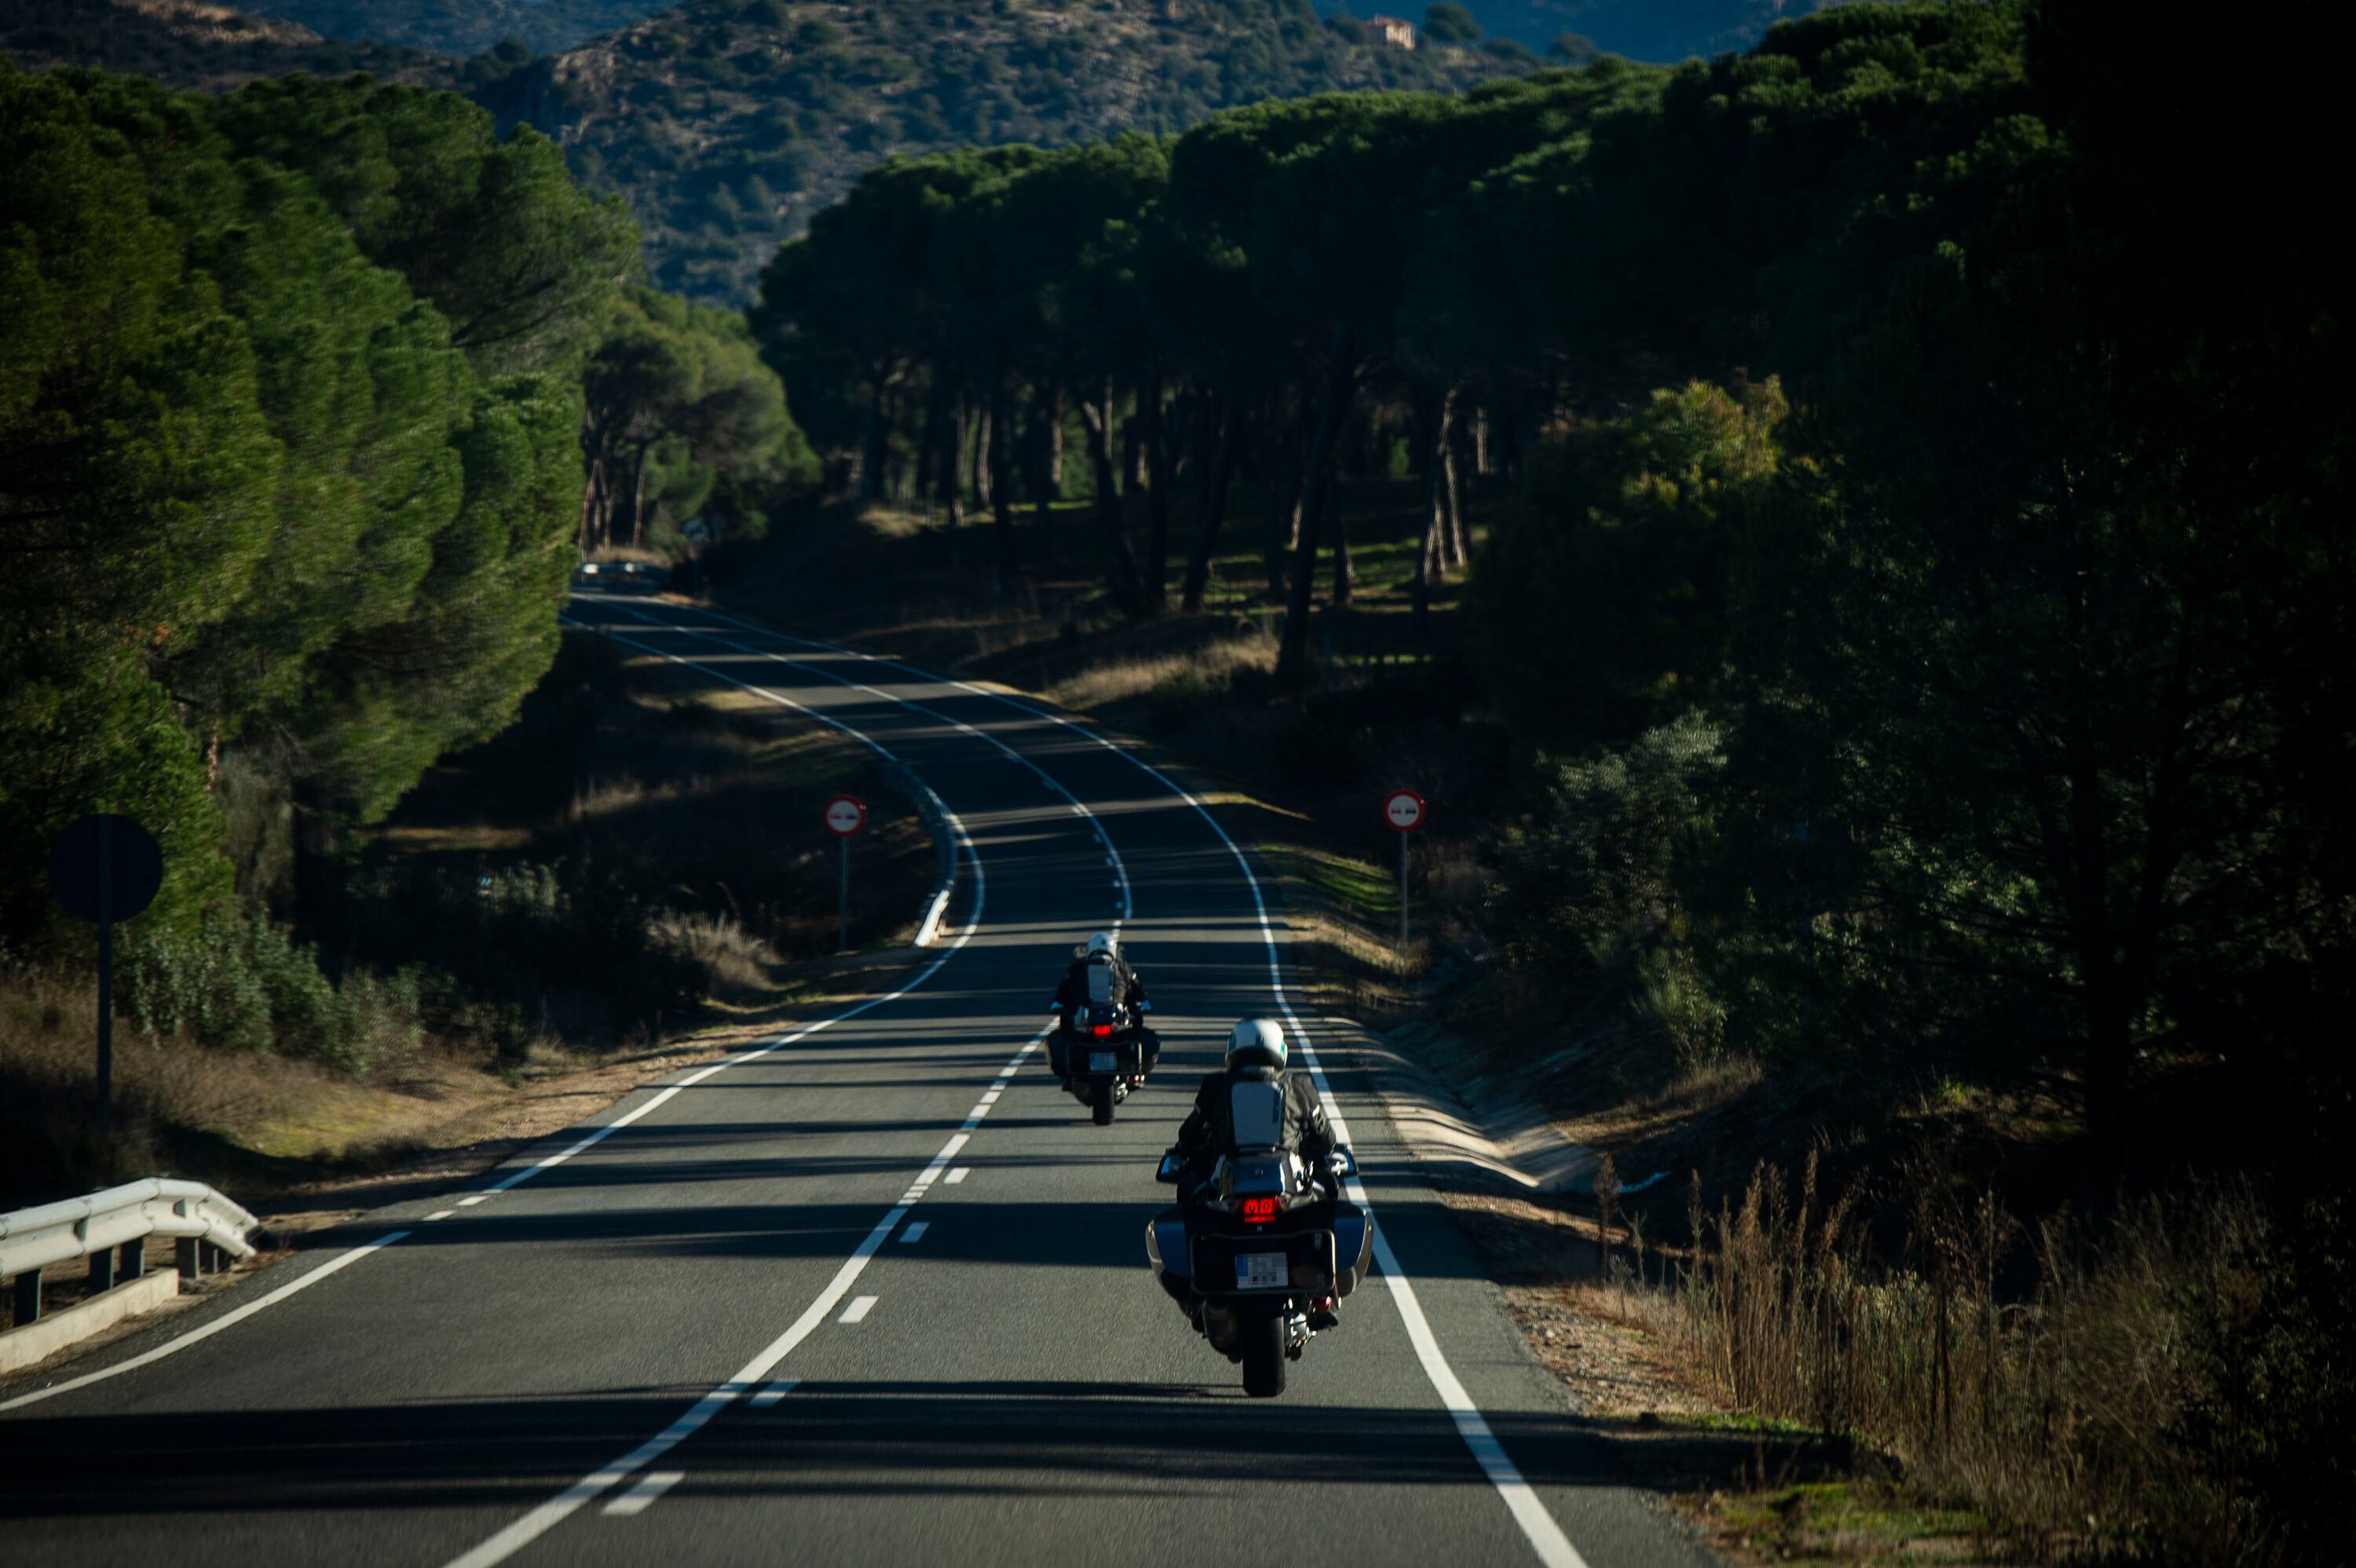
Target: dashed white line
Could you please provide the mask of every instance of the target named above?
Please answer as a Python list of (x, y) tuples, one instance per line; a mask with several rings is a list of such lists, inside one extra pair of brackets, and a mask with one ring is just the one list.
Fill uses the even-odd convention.
[(911, 1223), (904, 1229), (899, 1238), (902, 1243), (913, 1243), (918, 1242), (929, 1228), (929, 1221), (918, 1221)]
[[(894, 1207), (885, 1212), (826, 1287), (787, 1329), (727, 1381), (712, 1389), (661, 1432), (617, 1459), (588, 1474), (561, 1494), (536, 1508), (450, 1563), (447, 1568), (491, 1568), (566, 1520), (585, 1504), (657, 1460), (688, 1438), (741, 1396), (758, 1403), (769, 1391), (751, 1392), (841, 1304), (875, 1253), (967, 1142), (967, 1134), (953, 1135)], [(1039, 1046), (1036, 1036), (1008, 1062), (1012, 1070)], [(791, 1383), (782, 1380), (774, 1386), (781, 1392)]]
[(627, 1491), (606, 1504), (603, 1511), (608, 1516), (629, 1517), (642, 1512), (672, 1486), (684, 1478), (684, 1471), (664, 1471), (648, 1474)]
[(751, 1397), (749, 1403), (753, 1408), (766, 1408), (778, 1403), (798, 1384), (799, 1379), (786, 1378), (774, 1381), (768, 1386)]
[(477, 1193), (462, 1198), (457, 1200), (457, 1207), (470, 1207), (482, 1203), (491, 1193)]
[(455, 1211), (446, 1209), (429, 1214), (425, 1218), (428, 1222), (443, 1221), (455, 1215)]
[(969, 1168), (959, 1167), (948, 1172), (945, 1179), (945, 1185), (960, 1185), (969, 1174)]
[(879, 1297), (873, 1296), (863, 1296), (854, 1298), (839, 1317), (838, 1321), (843, 1324), (856, 1324), (864, 1319), (875, 1305)]
[[(1586, 1568), (1585, 1562), (1501, 1445), (1448, 1362), (1378, 1221), (1370, 1224), (1376, 1264), (1400, 1311), (1423, 1371), (1448, 1410), (1468, 1449), (1546, 1568)], [(1144, 759), (1066, 717), (976, 684), (909, 666), (909, 671), (1057, 725), (1124, 759), (1165, 787), (1198, 814), (1233, 856), (1251, 895), (1269, 967), (1269, 989), (1301, 1046), (1304, 1061), (1340, 1141), (1348, 1142), (1348, 1133), (1318, 1057), (1285, 992), (1277, 942), (1262, 890), (1243, 850), (1196, 796)], [(772, 631), (717, 612), (704, 613), (764, 635), (842, 652), (828, 645)], [(1374, 1210), (1361, 1180), (1349, 1180), (1349, 1193), (1373, 1221)], [(776, 653), (765, 656), (792, 666), (796, 661)], [(1123, 888), (1124, 915), (1131, 901)], [(952, 1184), (964, 1173), (952, 1172)]]

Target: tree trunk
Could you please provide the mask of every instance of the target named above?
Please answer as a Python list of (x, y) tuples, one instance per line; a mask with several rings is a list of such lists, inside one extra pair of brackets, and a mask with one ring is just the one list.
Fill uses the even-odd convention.
[(1126, 534), (1121, 498), (1118, 490), (1114, 450), (1117, 402), (1111, 378), (1106, 376), (1101, 382), (1101, 402), (1084, 397), (1080, 409), (1089, 434), (1089, 452), (1097, 485), (1097, 511), (1107, 550), (1110, 583), (1117, 604), (1130, 616), (1141, 616), (1145, 608), (1138, 563)]
[(1299, 685), (1305, 677), (1314, 571), (1326, 502), (1327, 478), (1335, 435), (1355, 396), (1355, 357), (1346, 328), (1336, 329), (1306, 473), (1307, 492), (1302, 500), (1301, 539), (1294, 555), (1290, 596), (1277, 672), (1280, 684)]
[(971, 488), (977, 506), (989, 507), (992, 502), (992, 472), (990, 460), (990, 443), (992, 436), (993, 411), (998, 400), (994, 393), (991, 400), (981, 407), (978, 416), (979, 427), (973, 434), (971, 458)]
[(1001, 374), (993, 380), (991, 405), (987, 417), (987, 459), (990, 476), (990, 496), (998, 543), (998, 573), (1001, 587), (1011, 582), (1020, 574), (1020, 558), (1016, 535), (1008, 434), (1011, 411), (1006, 378)]
[(1333, 578), (1331, 602), (1337, 610), (1347, 610), (1354, 603), (1355, 582), (1355, 566), (1351, 552), (1347, 525), (1339, 498), (1339, 462), (1337, 453), (1332, 464), (1335, 471), (1328, 475), (1325, 489), (1326, 521), (1334, 541)]
[(1120, 453), (1119, 470), (1123, 496), (1133, 496), (1142, 487), (1144, 481), (1144, 463), (1141, 436), (1141, 395), (1134, 395), (1130, 415), (1119, 421)]
[(1425, 439), (1422, 458), (1425, 483), (1420, 535), (1412, 593), (1412, 629), (1419, 638), (1427, 632), (1430, 581), (1445, 571), (1446, 528), (1442, 516), (1442, 475), (1445, 432), (1453, 414), (1455, 394), (1452, 388), (1439, 395), (1428, 395), (1425, 400)]
[(930, 372), (926, 403), (926, 423), (916, 455), (916, 491), (918, 497), (928, 500), (936, 494), (935, 475), (943, 438), (942, 428), (945, 419), (946, 383), (937, 366)]
[(963, 476), (961, 470), (967, 422), (967, 400), (961, 388), (948, 396), (948, 404), (942, 425), (943, 451), (939, 453), (936, 469), (939, 481), (938, 497), (945, 510), (947, 526), (953, 533), (961, 527), (963, 518)]
[(1061, 481), (1061, 434), (1064, 391), (1060, 380), (1051, 379), (1035, 391), (1033, 408), (1033, 438), (1032, 454), (1033, 489), (1039, 544), (1039, 560), (1052, 561), (1055, 556), (1052, 511), (1053, 502), (1058, 497)]
[(1157, 614), (1166, 608), (1166, 586), (1170, 528), (1169, 499), (1172, 482), (1163, 421), (1162, 369), (1158, 360), (1150, 366), (1138, 394), (1138, 418), (1142, 443), (1150, 467), (1147, 493), (1149, 534), (1145, 582), (1147, 607)]
[(633, 549), (641, 549), (644, 532), (644, 499), (648, 457), (652, 443), (641, 442), (637, 447), (635, 459), (631, 518), (631, 546)]
[(884, 494), (884, 471), (891, 427), (887, 412), (891, 380), (884, 365), (879, 360), (873, 369), (873, 379), (862, 438), (859, 496), (863, 502), (881, 502)]
[(1262, 541), (1270, 603), (1283, 603), (1289, 597), (1284, 562), (1290, 548), (1282, 534), (1281, 520), (1289, 508), (1297, 508), (1299, 475), (1286, 462), (1288, 443), (1281, 421), (1282, 400), (1280, 392), (1269, 392), (1263, 419), (1265, 453), (1263, 490)]
[(1469, 562), (1469, 533), (1462, 513), (1462, 498), (1458, 455), (1459, 409), (1451, 398), (1449, 421), (1443, 423), (1440, 442), (1442, 518), (1445, 564), (1453, 568), (1463, 568)]
[[(1224, 518), (1228, 489), (1236, 466), (1243, 434), (1243, 410), (1239, 404), (1230, 406), (1219, 424), (1213, 454), (1204, 471), (1207, 478), (1194, 541), (1189, 555), (1183, 591), (1183, 609), (1190, 613), (1201, 611), (1207, 585), (1209, 564)], [(1210, 422), (1208, 408), (1200, 416), (1206, 427)]]

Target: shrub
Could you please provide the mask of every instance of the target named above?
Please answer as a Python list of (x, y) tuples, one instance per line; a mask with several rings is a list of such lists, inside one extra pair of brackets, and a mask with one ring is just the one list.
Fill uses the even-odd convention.
[(2350, 1334), (2343, 1305), (2348, 1235), (2340, 1210), (2313, 1201), (2288, 1211), (2240, 1187), (2202, 1188), (2144, 1200), (2099, 1232), (2062, 1219), (2029, 1231), (1987, 1196), (1960, 1198), (1940, 1171), (1922, 1168), (1907, 1183), (1912, 1215), (1903, 1264), (1885, 1264), (1869, 1250), (1855, 1192), (1820, 1203), (1813, 1156), (1794, 1195), (1780, 1169), (1762, 1168), (1736, 1205), (1705, 1217), (1695, 1199), (1696, 1260), (1677, 1283), (1676, 1332), (1726, 1399), (1749, 1411), (1794, 1419), (1895, 1453), (1911, 1488), (1926, 1496), (1966, 1499), (2011, 1538), (2012, 1552), (2043, 1560), (2094, 1558), (2169, 1564), (2320, 1563), (2345, 1539), (2351, 1521)]

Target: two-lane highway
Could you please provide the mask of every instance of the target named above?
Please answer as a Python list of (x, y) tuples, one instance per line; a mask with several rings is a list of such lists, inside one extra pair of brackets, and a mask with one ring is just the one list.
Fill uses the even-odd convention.
[[(1152, 1168), (1235, 1018), (1286, 1015), (1283, 934), (1246, 859), (1178, 784), (1082, 729), (983, 689), (677, 605), (581, 596), (573, 620), (843, 729), (902, 762), (936, 793), (962, 840), (958, 886), (943, 945), (892, 996), (623, 1102), (447, 1201), (389, 1210), (349, 1230), (354, 1253), (324, 1246), (68, 1373), (0, 1389), (0, 1552), (9, 1563), (155, 1558), (247, 1563), (947, 1562), (1697, 1563), (1712, 1560), (1612, 1473), (1609, 1452), (1573, 1423), (1343, 1051), (1317, 1064), (1332, 1111), (1346, 1121), (1382, 1233), (1381, 1268), (1293, 1367), (1282, 1399), (1252, 1402), (1149, 1278), (1141, 1232), (1166, 1195)], [(1165, 1049), (1158, 1076), (1102, 1129), (1048, 1077), (1035, 1040), (1074, 941), (1115, 923), (1153, 987)]]

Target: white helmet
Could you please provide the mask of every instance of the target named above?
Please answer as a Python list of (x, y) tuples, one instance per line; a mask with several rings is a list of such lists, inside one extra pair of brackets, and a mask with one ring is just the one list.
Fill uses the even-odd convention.
[(1282, 1027), (1271, 1019), (1261, 1018), (1240, 1020), (1231, 1030), (1226, 1052), (1226, 1064), (1230, 1071), (1242, 1066), (1267, 1066), (1281, 1071), (1286, 1066), (1288, 1049)]
[(1087, 955), (1093, 957), (1100, 955), (1118, 955), (1118, 938), (1110, 933), (1098, 932), (1087, 939), (1085, 948)]

